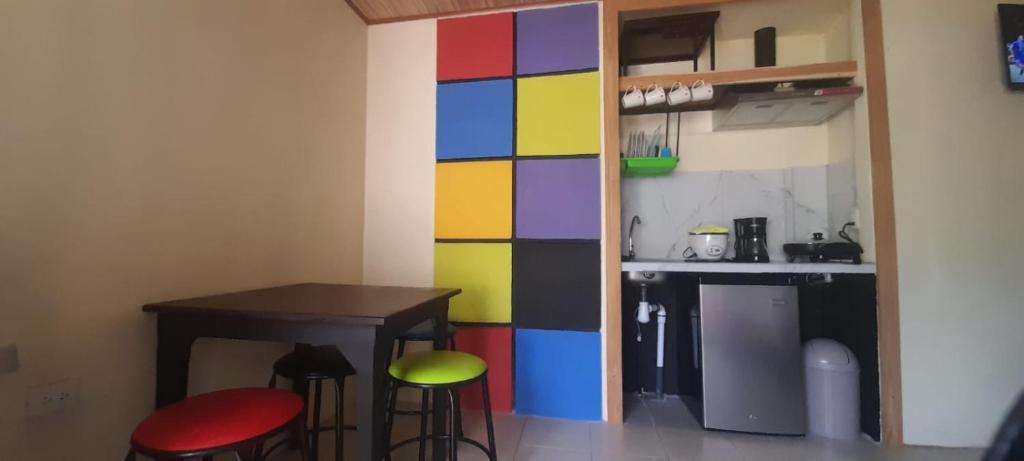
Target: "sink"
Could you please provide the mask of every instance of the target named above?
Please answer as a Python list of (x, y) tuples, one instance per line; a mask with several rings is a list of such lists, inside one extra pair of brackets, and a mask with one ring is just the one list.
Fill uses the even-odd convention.
[(648, 285), (659, 284), (665, 282), (667, 277), (667, 272), (651, 271), (629, 271), (627, 274), (627, 278), (629, 282), (635, 285)]

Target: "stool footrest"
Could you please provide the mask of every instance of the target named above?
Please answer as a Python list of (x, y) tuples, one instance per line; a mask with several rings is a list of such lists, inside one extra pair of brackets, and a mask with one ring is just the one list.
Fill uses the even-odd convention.
[[(415, 442), (419, 442), (423, 440), (432, 440), (435, 436), (429, 435), (423, 438), (418, 436), (403, 440), (392, 445), (388, 449), (388, 453), (390, 453), (397, 449)], [(462, 436), (456, 438), (456, 441), (466, 443), (474, 446), (481, 450), (486, 454), (490, 453), (487, 447), (486, 447), (481, 443), (475, 440)], [(437, 435), (436, 437), (443, 440), (449, 440), (453, 437), (448, 434)]]

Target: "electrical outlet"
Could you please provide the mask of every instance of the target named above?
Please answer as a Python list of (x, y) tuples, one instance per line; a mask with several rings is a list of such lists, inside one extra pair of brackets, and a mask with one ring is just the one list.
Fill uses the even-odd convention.
[(0, 374), (16, 372), (18, 368), (18, 362), (17, 349), (15, 344), (7, 344), (9, 345), (0, 346)]
[(29, 417), (60, 413), (74, 404), (77, 400), (79, 392), (79, 380), (74, 378), (67, 378), (56, 382), (30, 387), (26, 404), (26, 412)]

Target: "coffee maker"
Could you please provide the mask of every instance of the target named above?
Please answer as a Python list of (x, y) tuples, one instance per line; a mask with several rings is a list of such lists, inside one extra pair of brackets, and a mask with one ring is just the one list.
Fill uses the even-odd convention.
[(742, 262), (769, 262), (769, 257), (767, 245), (767, 217), (752, 217), (748, 218), (734, 219), (736, 233), (735, 248), (735, 261)]

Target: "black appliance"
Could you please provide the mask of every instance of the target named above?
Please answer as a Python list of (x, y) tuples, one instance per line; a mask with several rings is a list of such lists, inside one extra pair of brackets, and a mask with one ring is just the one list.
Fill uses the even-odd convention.
[(736, 233), (735, 248), (735, 261), (740, 262), (769, 262), (769, 257), (767, 245), (767, 217), (752, 217), (746, 218), (734, 219)]
[(754, 35), (755, 53), (755, 67), (771, 67), (776, 65), (776, 27), (766, 27), (755, 31)]
[(821, 233), (814, 234), (813, 241), (808, 243), (791, 243), (782, 245), (789, 262), (793, 262), (800, 258), (805, 258), (810, 262), (822, 263), (827, 262), (835, 262), (857, 264), (861, 264), (863, 250), (860, 244), (847, 235), (846, 228), (855, 224), (851, 222), (845, 224), (838, 234), (845, 241), (837, 242), (825, 242)]

